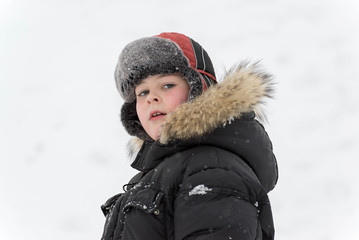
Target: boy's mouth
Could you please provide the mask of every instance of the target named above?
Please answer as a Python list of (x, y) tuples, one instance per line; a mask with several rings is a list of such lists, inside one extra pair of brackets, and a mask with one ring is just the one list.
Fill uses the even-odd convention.
[(167, 114), (165, 113), (163, 113), (158, 111), (153, 111), (155, 112), (151, 112), (150, 116), (150, 120), (155, 120), (163, 117)]

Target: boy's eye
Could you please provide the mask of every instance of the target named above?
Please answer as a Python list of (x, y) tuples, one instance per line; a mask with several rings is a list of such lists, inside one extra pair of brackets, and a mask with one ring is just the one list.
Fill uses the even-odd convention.
[(166, 84), (162, 87), (166, 89), (167, 89), (171, 88), (175, 86), (175, 84)]
[(137, 94), (137, 96), (144, 96), (148, 94), (150, 92), (147, 90), (143, 91), (142, 91)]

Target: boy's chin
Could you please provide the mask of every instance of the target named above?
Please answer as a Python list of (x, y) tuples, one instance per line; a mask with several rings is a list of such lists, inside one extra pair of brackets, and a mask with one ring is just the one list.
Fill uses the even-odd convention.
[(155, 141), (159, 140), (160, 136), (159, 131), (160, 133), (159, 128), (157, 131), (153, 131), (150, 133), (147, 134)]

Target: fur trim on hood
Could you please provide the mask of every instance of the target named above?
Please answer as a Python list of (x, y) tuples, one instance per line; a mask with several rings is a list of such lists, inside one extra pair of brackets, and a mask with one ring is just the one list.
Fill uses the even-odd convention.
[(258, 64), (249, 65), (248, 63), (242, 63), (227, 72), (223, 80), (218, 84), (209, 88), (207, 91), (192, 101), (180, 105), (174, 112), (169, 115), (160, 132), (160, 143), (165, 144), (172, 140), (178, 139), (185, 140), (201, 136), (211, 132), (218, 127), (221, 126), (232, 119), (241, 117), (242, 113), (254, 111), (258, 117), (262, 120), (266, 119), (264, 112), (261, 106), (265, 97), (271, 98), (273, 89), (270, 75), (260, 70)]
[[(262, 71), (258, 63), (250, 64), (246, 62), (234, 67), (227, 72), (221, 82), (211, 87), (205, 92), (192, 101), (181, 104), (176, 110), (167, 116), (167, 120), (163, 125), (160, 131), (160, 136), (159, 143), (166, 144), (173, 140), (187, 140), (193, 138), (200, 137), (211, 132), (217, 128), (236, 118), (241, 117), (243, 113), (254, 111), (256, 115), (260, 120), (265, 121), (266, 119), (265, 113), (262, 107), (265, 98), (272, 98), (273, 88), (272, 76), (266, 72)], [(131, 155), (138, 151), (142, 144), (142, 140), (137, 139), (130, 144), (131, 146), (129, 150)]]

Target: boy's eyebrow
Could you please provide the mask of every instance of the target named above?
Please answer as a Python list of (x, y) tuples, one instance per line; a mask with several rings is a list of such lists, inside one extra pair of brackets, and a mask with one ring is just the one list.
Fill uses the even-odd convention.
[(142, 81), (138, 83), (136, 87), (140, 86), (141, 85), (146, 84), (146, 82), (144, 78)]
[(159, 74), (159, 78), (161, 78), (165, 77), (169, 75), (174, 75), (172, 74)]
[(141, 85), (143, 85), (146, 83), (141, 83), (143, 82), (139, 83), (135, 88), (134, 90), (135, 94), (137, 91), (141, 91), (145, 88), (147, 87)]
[(160, 78), (171, 75), (175, 76), (179, 76), (182, 77), (182, 75), (178, 73), (166, 73), (164, 74), (158, 74)]

